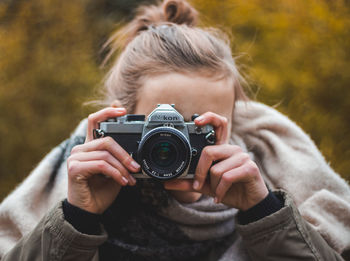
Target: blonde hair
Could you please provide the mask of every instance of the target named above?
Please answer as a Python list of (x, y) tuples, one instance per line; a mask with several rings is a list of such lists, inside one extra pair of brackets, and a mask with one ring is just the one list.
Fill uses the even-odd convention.
[(114, 33), (102, 48), (111, 48), (102, 65), (104, 66), (117, 51), (121, 52), (104, 78), (103, 100), (102, 104), (109, 105), (115, 100), (119, 101), (121, 106), (125, 107), (129, 113), (133, 113), (136, 105), (138, 91), (146, 77), (172, 72), (183, 73), (200, 73), (208, 77), (223, 78), (231, 77), (233, 81), (236, 100), (247, 100), (241, 84), (245, 80), (238, 70), (231, 52), (228, 38), (217, 29), (202, 29), (195, 26), (198, 20), (198, 12), (185, 1), (177, 0), (169, 0), (157, 5), (143, 6), (138, 9), (135, 17), (131, 22)]

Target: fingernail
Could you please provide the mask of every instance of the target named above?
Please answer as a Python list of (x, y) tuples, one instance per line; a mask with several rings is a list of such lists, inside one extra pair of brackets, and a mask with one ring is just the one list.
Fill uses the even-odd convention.
[(199, 122), (203, 121), (204, 117), (203, 119), (203, 116), (200, 116), (195, 119), (198, 123)]
[(128, 184), (129, 181), (124, 177), (122, 177), (122, 178), (124, 185)]
[(133, 161), (132, 160), (131, 165), (132, 167), (137, 170), (138, 168), (139, 170), (140, 166), (137, 162)]
[(196, 179), (193, 184), (193, 188), (196, 190), (200, 189), (199, 188), (199, 183)]
[(114, 109), (118, 112), (122, 112), (125, 111), (125, 108), (116, 108)]
[(136, 180), (133, 176), (132, 178), (132, 175), (129, 175), (129, 179), (131, 184), (133, 185), (136, 184)]

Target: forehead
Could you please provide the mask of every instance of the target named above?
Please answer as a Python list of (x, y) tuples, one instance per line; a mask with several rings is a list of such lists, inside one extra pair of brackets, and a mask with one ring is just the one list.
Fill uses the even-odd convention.
[(233, 83), (231, 79), (218, 80), (194, 74), (188, 74), (171, 73), (147, 78), (144, 82), (142, 87), (138, 93), (138, 99), (134, 114), (143, 114), (147, 115), (156, 108), (157, 104), (175, 104), (175, 109), (179, 111), (184, 117), (187, 122), (194, 113), (202, 114), (208, 111), (211, 111), (226, 117), (230, 119), (234, 101)]

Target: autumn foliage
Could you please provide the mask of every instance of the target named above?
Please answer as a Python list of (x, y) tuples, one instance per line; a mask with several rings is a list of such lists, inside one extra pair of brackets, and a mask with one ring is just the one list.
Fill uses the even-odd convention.
[[(96, 109), (82, 106), (83, 102), (93, 99), (106, 69), (98, 68), (106, 54), (98, 50), (117, 26), (117, 22), (130, 18), (131, 12), (141, 1), (91, 1), (27, 0), (0, 1), (0, 200), (21, 181), (49, 150), (68, 137), (80, 120)], [(350, 2), (343, 0), (282, 0), (236, 0), (224, 1), (195, 0), (190, 1), (202, 15), (201, 25), (218, 27), (230, 35), (234, 54), (239, 57), (241, 70), (246, 76), (250, 85), (250, 97), (275, 107), (296, 122), (310, 135), (332, 167), (346, 179), (350, 181)]]

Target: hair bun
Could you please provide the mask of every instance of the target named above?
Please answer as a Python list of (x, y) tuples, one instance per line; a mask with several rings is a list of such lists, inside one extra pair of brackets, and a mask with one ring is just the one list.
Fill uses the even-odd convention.
[(181, 0), (167, 0), (169, 1), (164, 1), (163, 5), (163, 9), (166, 21), (172, 22), (178, 24), (186, 24), (190, 26), (195, 26), (197, 23), (198, 17), (198, 13), (188, 2)]
[(147, 30), (149, 25), (155, 25), (160, 24), (166, 22), (170, 22), (178, 24), (186, 24), (189, 26), (195, 26), (197, 22), (198, 18), (198, 13), (189, 3), (184, 0), (166, 0), (161, 4), (157, 5), (145, 6), (140, 6), (137, 11), (136, 16), (131, 24), (133, 28), (134, 33), (132, 34), (132, 38), (135, 37), (138, 32), (145, 30)]
[(110, 46), (110, 50), (102, 63), (102, 68), (106, 64), (116, 50), (125, 48), (130, 41), (131, 41), (142, 31), (148, 30), (150, 25), (156, 25), (168, 22), (179, 24), (185, 24), (189, 26), (195, 26), (197, 22), (198, 12), (188, 3), (184, 0), (165, 0), (164, 2), (157, 5), (143, 5), (137, 8), (134, 19), (126, 25), (115, 32), (107, 41), (103, 46), (102, 49), (103, 50)]

